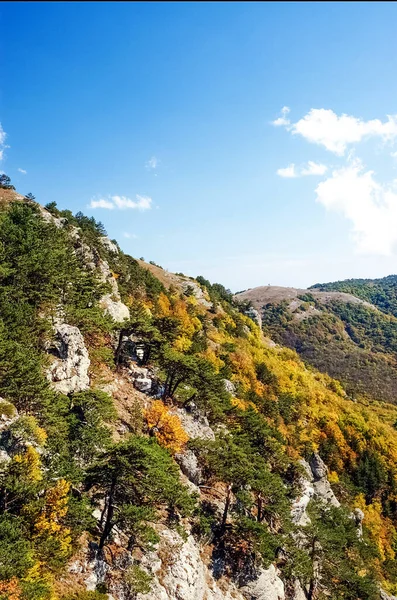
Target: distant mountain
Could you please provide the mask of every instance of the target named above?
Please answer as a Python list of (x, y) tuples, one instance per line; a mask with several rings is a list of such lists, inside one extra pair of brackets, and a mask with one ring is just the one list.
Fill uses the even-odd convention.
[(397, 394), (397, 275), (377, 280), (350, 280), (343, 282), (317, 284), (308, 290), (265, 286), (251, 289), (236, 295), (237, 300), (249, 302), (261, 315), (263, 332), (277, 343), (295, 349), (307, 363), (341, 381), (350, 395), (357, 395), (395, 403)]
[(345, 292), (372, 303), (384, 312), (391, 314), (397, 317), (397, 275), (391, 275), (386, 277), (378, 279), (349, 279), (342, 281), (332, 282), (324, 284), (315, 284), (309, 289), (319, 291)]

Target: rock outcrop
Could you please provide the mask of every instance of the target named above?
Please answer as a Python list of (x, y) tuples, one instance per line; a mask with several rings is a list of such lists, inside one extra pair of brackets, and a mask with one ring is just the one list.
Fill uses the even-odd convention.
[(247, 600), (284, 600), (285, 598), (284, 584), (278, 576), (277, 571), (274, 565), (272, 565), (267, 569), (262, 569), (258, 578), (248, 584), (240, 589), (242, 593)]
[(116, 254), (120, 253), (117, 246), (108, 236), (104, 236), (100, 238), (100, 240), (101, 244), (110, 252)]
[[(154, 575), (152, 589), (149, 594), (138, 594), (138, 600), (245, 600), (232, 582), (224, 582), (221, 589), (210, 571), (201, 558), (199, 548), (192, 536), (188, 537), (185, 543), (175, 531), (166, 530), (162, 532), (159, 550), (155, 553), (146, 554), (142, 562), (142, 566)], [(273, 600), (278, 598), (269, 596)], [(269, 600), (265, 596), (263, 600)]]
[(80, 331), (77, 327), (64, 323), (55, 326), (55, 340), (48, 346), (47, 351), (54, 357), (52, 363), (47, 372), (47, 378), (51, 383), (53, 388), (60, 393), (67, 394), (82, 391), (89, 387), (89, 381), (88, 370), (90, 365), (90, 361), (87, 349), (85, 345), (83, 337)]
[(302, 491), (301, 495), (293, 503), (291, 512), (293, 520), (297, 525), (304, 526), (308, 524), (310, 520), (306, 512), (306, 509), (312, 497), (316, 497), (332, 506), (339, 507), (340, 504), (335, 495), (327, 478), (328, 468), (318, 454), (313, 454), (309, 463), (304, 460), (300, 461), (304, 470), (304, 474), (301, 479)]
[(121, 301), (120, 296), (113, 293), (104, 295), (100, 300), (100, 306), (106, 314), (107, 314), (116, 322), (122, 322), (129, 319), (130, 315), (128, 307)]

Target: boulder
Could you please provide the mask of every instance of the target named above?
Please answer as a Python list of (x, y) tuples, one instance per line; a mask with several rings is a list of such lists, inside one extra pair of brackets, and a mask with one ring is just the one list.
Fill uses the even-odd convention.
[(128, 307), (121, 301), (119, 295), (112, 293), (114, 294), (106, 294), (101, 298), (99, 303), (105, 314), (109, 314), (115, 322), (122, 322), (129, 319), (130, 313)]
[(285, 596), (284, 585), (277, 573), (275, 566), (271, 565), (267, 570), (261, 570), (259, 577), (240, 589), (244, 596), (248, 600), (285, 600)]
[(147, 377), (142, 377), (144, 378), (139, 378), (134, 380), (134, 384), (135, 388), (142, 392), (146, 393), (151, 391), (152, 385), (152, 379), (151, 379)]
[(89, 381), (88, 370), (90, 365), (90, 361), (87, 349), (82, 335), (78, 328), (65, 323), (55, 325), (55, 339), (47, 348), (48, 352), (54, 356), (54, 360), (47, 372), (47, 378), (51, 383), (53, 388), (60, 393), (67, 394), (82, 391), (89, 388)]

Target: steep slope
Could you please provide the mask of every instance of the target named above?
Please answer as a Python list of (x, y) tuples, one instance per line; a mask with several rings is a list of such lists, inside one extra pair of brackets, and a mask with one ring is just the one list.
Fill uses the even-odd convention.
[(257, 324), (242, 311), (222, 285), (166, 273), (154, 264), (148, 266), (124, 254), (96, 220), (58, 209), (54, 202), (45, 208), (11, 193), (0, 209), (0, 495), (0, 598), (30, 600), (61, 598), (69, 600), (158, 600), (297, 600), (321, 598), (379, 600), (383, 590), (397, 590), (397, 567), (395, 559), (397, 473), (396, 408), (390, 404), (351, 402), (337, 381), (306, 367), (293, 350), (267, 345)]
[(307, 363), (341, 381), (350, 395), (394, 402), (397, 397), (397, 318), (391, 314), (386, 314), (366, 300), (376, 301), (375, 295), (363, 294), (361, 299), (349, 293), (357, 288), (351, 285), (343, 289), (338, 286), (332, 291), (330, 283), (326, 289), (297, 290), (290, 288), (276, 288), (260, 287), (238, 294), (237, 298), (241, 301), (250, 302), (260, 312), (263, 330), (276, 342), (294, 349)]

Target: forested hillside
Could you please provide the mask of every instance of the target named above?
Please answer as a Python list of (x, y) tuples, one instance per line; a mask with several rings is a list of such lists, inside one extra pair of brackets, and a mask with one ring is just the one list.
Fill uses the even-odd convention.
[(391, 314), (397, 317), (397, 275), (391, 275), (386, 277), (378, 279), (352, 279), (324, 284), (315, 284), (309, 289), (324, 291), (338, 291), (350, 293), (362, 299), (370, 302), (386, 313)]
[[(278, 343), (297, 351), (303, 360), (317, 369), (341, 381), (348, 394), (353, 397), (363, 397), (374, 400), (384, 400), (394, 403), (397, 397), (397, 319), (392, 312), (386, 314), (378, 304), (380, 297), (352, 284), (344, 286), (328, 284), (320, 289), (316, 287), (306, 290), (298, 290), (293, 298), (270, 298), (267, 290), (261, 295), (252, 290), (236, 296), (248, 303), (253, 297), (255, 305), (260, 312), (264, 332)], [(391, 307), (394, 290), (390, 285), (390, 290), (381, 297), (382, 307), (388, 302)], [(359, 289), (356, 296), (352, 295)]]
[[(0, 194), (0, 600), (129, 600), (221, 600), (385, 599), (397, 591), (397, 407), (383, 401), (351, 400), (338, 380), (305, 365), (294, 350), (274, 345), (223, 285), (169, 273), (124, 254), (97, 220), (59, 209), (54, 202), (43, 208), (31, 197), (17, 195), (8, 179), (2, 175)], [(390, 355), (386, 373), (394, 373), (394, 316), (380, 316), (367, 327), (363, 306), (354, 316), (354, 343), (375, 357), (384, 347)], [(333, 307), (329, 327), (332, 332), (332, 314), (351, 322), (348, 305)]]

